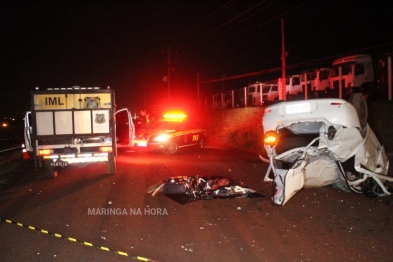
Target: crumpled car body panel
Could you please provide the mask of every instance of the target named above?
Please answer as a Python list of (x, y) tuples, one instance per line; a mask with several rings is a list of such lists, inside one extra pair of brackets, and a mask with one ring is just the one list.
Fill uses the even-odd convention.
[[(315, 138), (307, 144), (302, 144), (278, 154), (275, 147), (265, 143), (265, 148), (271, 163), (265, 177), (265, 181), (274, 181), (276, 190), (272, 199), (275, 204), (283, 205), (302, 188), (312, 188), (338, 184), (341, 189), (358, 193), (368, 193), (378, 196), (389, 195), (390, 193), (384, 183), (386, 181), (393, 181), (392, 177), (386, 176), (389, 166), (389, 161), (383, 148), (369, 125), (361, 129), (356, 110), (349, 102), (339, 99), (316, 99), (304, 101), (284, 102), (267, 107), (263, 119), (263, 126), (265, 134), (271, 130), (279, 133), (285, 129), (290, 131), (293, 137), (312, 134)], [(285, 144), (285, 136), (282, 141), (277, 141)], [(274, 178), (270, 178), (272, 171)], [(283, 168), (284, 164), (290, 167)]]

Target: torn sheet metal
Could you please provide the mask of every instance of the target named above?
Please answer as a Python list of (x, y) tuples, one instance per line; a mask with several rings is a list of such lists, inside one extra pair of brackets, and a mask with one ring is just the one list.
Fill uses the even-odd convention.
[[(265, 181), (272, 181), (275, 185), (273, 202), (278, 205), (283, 205), (302, 188), (312, 188), (330, 185), (343, 190), (357, 193), (372, 197), (390, 196), (393, 192), (393, 176), (388, 175), (389, 165), (389, 159), (384, 148), (379, 142), (371, 128), (368, 124), (361, 127), (356, 109), (347, 101), (339, 99), (316, 99), (314, 100), (284, 102), (266, 107), (263, 122), (265, 135), (271, 136), (274, 132), (277, 139), (271, 140), (265, 140), (265, 147), (270, 164), (265, 176)], [(276, 150), (276, 146), (281, 143), (286, 145), (285, 150)], [(269, 180), (272, 172), (274, 177)]]
[(147, 192), (152, 194), (154, 196), (160, 192), (181, 204), (185, 204), (197, 200), (205, 200), (221, 198), (234, 198), (257, 197), (264, 197), (254, 190), (247, 187), (243, 181), (239, 179), (219, 175), (217, 176), (208, 177), (192, 176), (187, 176), (171, 177), (157, 184), (150, 187)]

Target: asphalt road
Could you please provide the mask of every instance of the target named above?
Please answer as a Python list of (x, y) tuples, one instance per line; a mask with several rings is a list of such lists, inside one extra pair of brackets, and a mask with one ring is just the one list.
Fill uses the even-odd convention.
[[(262, 181), (268, 166), (259, 160), (257, 154), (222, 148), (208, 147), (202, 152), (189, 152), (174, 156), (157, 153), (138, 153), (120, 149), (117, 161), (117, 174), (105, 175), (105, 165), (91, 165), (84, 168), (70, 167), (62, 170), (56, 179), (48, 179), (26, 164), (18, 177), (18, 182), (0, 191), (0, 217), (10, 222), (0, 221), (0, 261), (135, 261), (147, 259), (162, 261), (352, 261), (389, 261), (393, 253), (392, 222), (393, 207), (387, 199), (373, 199), (339, 190), (332, 187), (302, 190), (283, 207), (274, 206), (271, 201), (271, 185)], [(182, 205), (161, 194), (154, 196), (146, 193), (147, 187), (173, 176), (211, 176), (219, 174), (243, 179), (248, 186), (265, 195), (261, 198), (246, 198), (203, 200)], [(98, 210), (116, 210), (118, 214), (91, 214)], [(49, 234), (43, 233), (40, 229), (47, 230)], [(23, 226), (15, 225), (20, 222)]]

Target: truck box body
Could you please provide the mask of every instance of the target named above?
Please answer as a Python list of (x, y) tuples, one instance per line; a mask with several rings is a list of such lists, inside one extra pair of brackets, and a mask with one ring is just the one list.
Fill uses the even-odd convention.
[[(63, 167), (72, 164), (106, 162), (108, 167), (108, 173), (115, 173), (115, 158), (117, 154), (116, 131), (115, 93), (112, 89), (84, 88), (74, 87), (72, 88), (59, 88), (44, 90), (36, 90), (31, 92), (31, 111), (26, 114), (25, 127), (26, 148), (33, 153), (37, 167), (50, 168), (49, 172), (56, 171), (56, 167)], [(126, 138), (122, 142), (132, 145), (134, 132), (130, 112), (123, 110), (122, 114), (126, 114), (129, 122), (123, 124), (128, 127)]]

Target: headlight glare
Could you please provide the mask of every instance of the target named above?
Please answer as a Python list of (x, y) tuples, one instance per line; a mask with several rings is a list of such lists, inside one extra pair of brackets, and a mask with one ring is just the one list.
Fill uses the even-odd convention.
[(153, 139), (153, 141), (161, 142), (169, 140), (168, 139), (168, 135), (166, 134), (162, 134), (158, 136)]

